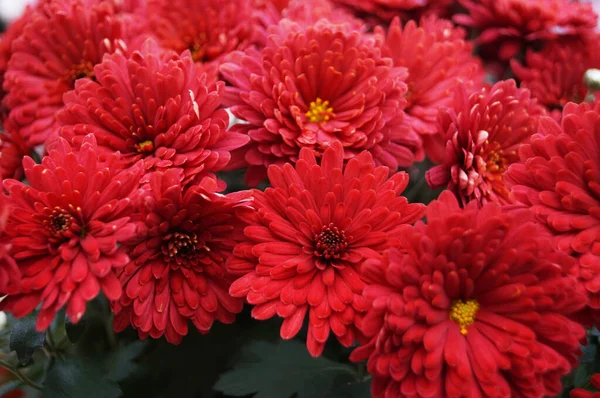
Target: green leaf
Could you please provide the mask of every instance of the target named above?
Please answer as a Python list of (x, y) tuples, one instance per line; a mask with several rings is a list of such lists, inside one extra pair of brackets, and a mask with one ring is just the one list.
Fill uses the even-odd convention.
[(359, 381), (361, 382), (355, 381), (341, 384), (335, 388), (331, 395), (331, 398), (370, 398), (371, 396), (370, 388), (371, 384), (371, 380), (370, 380)]
[(148, 342), (137, 340), (113, 353), (113, 359), (114, 363), (111, 371), (109, 375), (110, 379), (118, 382), (122, 381), (139, 372), (141, 368), (135, 361), (142, 353), (146, 347)]
[(242, 348), (242, 359), (235, 365), (233, 369), (222, 374), (213, 389), (228, 395), (240, 397), (256, 393), (255, 398), (287, 398), (295, 395), (299, 398), (311, 398), (330, 397), (332, 389), (337, 385), (349, 382), (357, 378), (353, 367), (345, 364), (336, 362), (323, 357), (311, 358), (304, 344), (294, 341), (271, 343), (255, 340)]
[(121, 391), (117, 383), (108, 379), (106, 370), (102, 365), (90, 360), (86, 360), (82, 358), (70, 356), (58, 356), (54, 364), (47, 373), (42, 398), (77, 398), (81, 397), (90, 398), (116, 398), (121, 396)]
[(41, 332), (36, 331), (35, 327), (36, 321), (34, 317), (28, 317), (22, 319), (15, 323), (10, 334), (9, 347), (11, 351), (16, 351), (18, 359), (21, 365), (25, 365), (31, 362), (32, 357), (37, 348), (42, 347), (45, 341), (45, 334)]

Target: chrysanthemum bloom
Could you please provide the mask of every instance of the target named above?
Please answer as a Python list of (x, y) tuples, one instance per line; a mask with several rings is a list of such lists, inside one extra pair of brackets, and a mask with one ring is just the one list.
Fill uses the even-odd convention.
[(109, 299), (115, 300), (121, 296), (121, 288), (114, 269), (125, 266), (129, 260), (120, 243), (136, 234), (134, 226), (129, 220), (131, 205), (129, 195), (137, 188), (142, 168), (131, 168), (123, 172), (116, 172), (117, 154), (103, 163), (98, 161), (94, 136), (90, 135), (83, 142), (79, 151), (74, 151), (63, 138), (57, 139), (40, 165), (27, 156), (23, 162), (28, 185), (14, 180), (4, 180), (4, 187), (8, 192), (10, 204), (12, 208), (6, 227), (6, 235), (12, 245), (10, 253), (17, 262), (22, 276), (18, 293), (10, 295), (0, 302), (0, 309), (11, 313), (17, 317), (23, 317), (40, 305), (36, 328), (42, 330), (48, 328), (58, 310), (65, 306), (67, 314), (73, 322), (79, 321), (85, 312), (86, 302), (96, 297), (101, 289)]
[(221, 72), (232, 87), (226, 87), (226, 103), (236, 117), (247, 122), (233, 126), (231, 130), (249, 135), (251, 142), (237, 153), (238, 165), (249, 164), (246, 179), (251, 184), (257, 184), (265, 178), (267, 167), (272, 164), (296, 163), (301, 147), (312, 148), (319, 155), (336, 140), (344, 145), (346, 158), (350, 158), (365, 150), (371, 151), (377, 164), (387, 166), (394, 171), (400, 166), (409, 166), (422, 156), (420, 137), (403, 126), (406, 68), (393, 66), (392, 60), (381, 55), (382, 36), (365, 36), (347, 24), (332, 24), (324, 20), (311, 27), (304, 28), (285, 19), (280, 25), (272, 30), (267, 45), (262, 51), (254, 48), (232, 53), (228, 62), (221, 66)]
[(443, 163), (427, 171), (426, 176), (427, 182), (431, 188), (446, 187), (456, 195), (462, 206), (471, 201), (476, 201), (481, 205), (487, 202), (506, 204), (514, 202), (504, 182), (504, 174), (509, 165), (518, 160), (518, 148), (536, 132), (538, 120), (544, 110), (531, 98), (528, 90), (517, 88), (514, 80), (499, 81), (489, 90), (484, 89), (468, 96), (464, 88), (460, 86), (456, 96), (454, 108), (442, 109), (439, 116), (439, 132), (446, 142), (445, 158)]
[[(0, 102), (6, 93), (5, 93), (2, 87), (4, 80), (4, 75), (7, 69), (10, 58), (12, 54), (12, 42), (22, 34), (24, 27), (30, 19), (30, 15), (33, 11), (31, 6), (27, 6), (24, 11), (23, 15), (10, 24), (4, 33), (0, 36)], [(7, 114), (7, 110), (0, 108), (0, 121), (3, 121)]]
[(462, 210), (453, 194), (447, 191), (427, 209), (427, 222), (401, 228), (398, 235), (400, 243), (386, 251), (381, 259), (368, 260), (362, 268), (367, 285), (363, 294), (371, 304), (362, 324), (362, 332), (372, 340), (355, 350), (350, 357), (355, 361), (368, 359), (367, 368), (373, 377), (372, 397), (531, 397), (554, 396), (561, 391), (561, 377), (578, 364), (579, 342), (587, 333), (583, 327), (568, 317), (585, 305), (585, 297), (574, 278), (566, 275), (573, 260), (568, 256), (552, 251), (549, 237), (528, 210), (506, 214), (497, 204), (489, 203), (481, 209), (473, 202)]
[(22, 161), (23, 157), (30, 154), (31, 150), (25, 143), (23, 139), (16, 133), (13, 130), (9, 123), (5, 123), (4, 127), (4, 131), (0, 132), (0, 180), (10, 178), (20, 180), (23, 176), (23, 172)]
[(548, 45), (541, 52), (528, 51), (525, 60), (525, 65), (522, 65), (515, 60), (511, 60), (511, 66), (515, 75), (520, 81), (520, 87), (529, 89), (533, 98), (535, 98), (551, 112), (553, 117), (558, 120), (562, 112), (562, 108), (569, 102), (582, 103), (588, 95), (588, 89), (584, 82), (584, 75), (588, 69), (600, 67), (600, 61), (595, 42), (587, 44), (583, 42), (568, 41)]
[(393, 59), (394, 65), (408, 68), (408, 76), (406, 80), (408, 91), (406, 95), (407, 103), (405, 110), (405, 125), (423, 137), (428, 156), (439, 162), (443, 159), (445, 141), (441, 143), (434, 139), (437, 134), (437, 117), (439, 108), (453, 106), (453, 93), (462, 82), (471, 93), (482, 87), (484, 76), (480, 60), (472, 55), (472, 44), (465, 40), (465, 31), (461, 28), (455, 28), (451, 22), (433, 17), (423, 18), (418, 26), (414, 21), (409, 21), (403, 28), (398, 18), (394, 19), (388, 31), (383, 53)]
[(246, 240), (237, 246), (228, 267), (232, 273), (244, 275), (232, 284), (230, 292), (234, 297), (244, 297), (253, 305), (252, 316), (261, 321), (276, 316), (284, 318), (280, 334), (283, 339), (291, 339), (298, 333), (307, 315), (308, 319), (307, 347), (312, 356), (319, 356), (331, 332), (346, 347), (362, 337), (357, 328), (367, 307), (361, 295), (364, 284), (360, 275), (360, 267), (365, 259), (376, 256), (389, 246), (401, 225), (414, 222), (422, 216), (424, 208), (422, 204), (408, 204), (406, 198), (399, 196), (408, 184), (408, 175), (403, 172), (395, 174), (388, 179), (389, 170), (385, 167), (374, 167), (372, 156), (367, 150), (353, 158), (345, 166), (342, 144), (336, 143), (325, 151), (319, 167), (313, 151), (307, 148), (302, 149), (295, 168), (289, 164), (269, 167), (269, 179), (272, 186), (264, 192), (254, 190), (256, 212), (245, 230)]
[(122, 271), (119, 278), (124, 292), (120, 299), (113, 304), (116, 331), (121, 331), (131, 324), (143, 339), (148, 337), (159, 338), (164, 334), (169, 343), (177, 344), (188, 332), (188, 319), (202, 332), (208, 332), (215, 320), (225, 323), (232, 323), (243, 306), (243, 300), (231, 297), (228, 291), (233, 279), (226, 269), (225, 265), (236, 244), (244, 240), (242, 213), (249, 210), (251, 200), (250, 191), (232, 193), (226, 196), (216, 193), (217, 185), (213, 179), (205, 178), (197, 185), (185, 189), (181, 184), (180, 169), (171, 169), (164, 172), (156, 172), (151, 177), (147, 196), (143, 200), (140, 211), (135, 217), (141, 223), (137, 237), (126, 245), (132, 261)]
[(406, 20), (419, 18), (426, 15), (434, 15), (441, 16), (446, 15), (450, 7), (454, 5), (455, 0), (334, 0), (335, 2), (353, 9), (359, 13), (373, 16), (386, 21), (391, 21), (394, 17), (399, 16)]
[(106, 2), (96, 5), (88, 5), (85, 0), (48, 0), (31, 13), (21, 35), (12, 44), (12, 53), (5, 76), (4, 88), (7, 93), (3, 103), (10, 111), (9, 118), (28, 145), (35, 146), (43, 143), (47, 138), (55, 133), (55, 114), (63, 107), (62, 95), (74, 87), (75, 81), (85, 77), (94, 78), (93, 66), (102, 60), (104, 54), (116, 51), (125, 47), (121, 23), (115, 18), (112, 6)]
[(462, 6), (467, 9), (468, 14), (461, 14), (454, 17), (457, 22), (481, 30), (478, 42), (483, 45), (491, 45), (497, 57), (503, 60), (508, 60), (514, 57), (524, 45), (535, 40), (551, 40), (565, 36), (582, 37), (592, 34), (597, 22), (597, 17), (591, 5), (583, 2), (564, 0), (459, 0)]
[(202, 70), (208, 73), (211, 80), (215, 80), (218, 73), (218, 68), (224, 56), (235, 50), (242, 50), (253, 44), (259, 44), (264, 45), (266, 38), (266, 28), (261, 23), (260, 18), (262, 11), (258, 6), (255, 0), (230, 0), (225, 2), (221, 0), (148, 0), (148, 17), (151, 30), (163, 48), (181, 53), (186, 50), (190, 51), (195, 62), (199, 64)]
[(188, 183), (200, 174), (210, 173), (223, 169), (231, 157), (229, 151), (240, 147), (248, 142), (248, 138), (236, 132), (226, 132), (230, 118), (224, 109), (219, 109), (224, 89), (222, 82), (207, 83), (206, 74), (198, 74), (190, 52), (185, 52), (180, 56), (172, 52), (163, 55), (154, 42), (148, 41), (139, 52), (134, 52), (129, 59), (120, 53), (107, 55), (102, 63), (94, 68), (95, 79), (79, 81), (74, 90), (64, 96), (65, 107), (58, 117), (60, 134), (79, 146), (86, 134), (93, 133), (98, 141), (98, 155), (102, 157), (118, 151), (125, 166), (141, 161), (147, 173), (174, 167), (184, 169), (184, 183)]
[(17, 292), (20, 276), (20, 272), (15, 261), (9, 253), (11, 246), (10, 240), (6, 238), (4, 231), (12, 207), (4, 195), (0, 194), (0, 292), (12, 294)]
[[(591, 392), (586, 390), (582, 388), (578, 388), (570, 391), (570, 398), (600, 398), (600, 392)], [(590, 379), (591, 384), (596, 390), (600, 390), (600, 373), (595, 373)]]
[[(345, 9), (340, 7), (336, 7), (334, 3), (329, 0), (291, 0), (286, 8), (282, 12), (280, 18), (286, 18), (299, 24), (304, 26), (308, 26), (314, 24), (320, 20), (326, 18), (331, 22), (338, 24), (347, 23), (351, 24), (354, 29), (361, 31), (365, 31), (365, 25), (363, 21), (355, 17)], [(278, 23), (278, 20), (273, 22)]]
[(595, 108), (588, 104), (577, 105), (572, 103), (565, 106), (561, 125), (549, 118), (540, 118), (539, 133), (533, 136), (530, 144), (522, 145), (519, 151), (520, 162), (511, 165), (507, 173), (507, 181), (512, 184), (511, 191), (516, 201), (532, 209), (540, 222), (547, 226), (553, 236), (555, 248), (578, 258), (579, 267), (577, 271), (578, 277), (590, 296), (590, 315), (600, 320), (600, 240), (598, 232), (600, 228), (600, 215), (597, 210), (600, 204), (600, 105), (596, 104)]

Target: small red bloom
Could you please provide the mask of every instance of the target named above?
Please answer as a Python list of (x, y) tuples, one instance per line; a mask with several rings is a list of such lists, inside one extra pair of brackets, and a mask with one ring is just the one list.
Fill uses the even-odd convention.
[(391, 59), (381, 55), (382, 39), (380, 35), (371, 36), (355, 31), (351, 26), (329, 23), (325, 20), (306, 28), (285, 20), (273, 29), (265, 49), (250, 48), (243, 52), (234, 52), (220, 70), (231, 86), (226, 88), (226, 103), (236, 117), (248, 122), (234, 125), (231, 129), (249, 136), (251, 140), (248, 146), (237, 152), (238, 166), (249, 165), (246, 177), (251, 185), (257, 184), (265, 178), (267, 167), (272, 164), (296, 163), (301, 147), (312, 148), (319, 155), (335, 141), (343, 143), (346, 157), (350, 158), (365, 150), (371, 151), (378, 165), (385, 165), (394, 171), (400, 166), (409, 166), (422, 156), (420, 137), (402, 126), (403, 116), (406, 70), (400, 67), (394, 67)]
[(583, 2), (566, 0), (459, 0), (461, 5), (467, 9), (468, 14), (455, 15), (455, 21), (482, 31), (477, 41), (483, 45), (491, 44), (495, 50), (495, 54), (502, 60), (508, 60), (514, 57), (524, 44), (537, 40), (550, 40), (566, 36), (577, 37), (584, 37), (593, 33), (597, 23), (597, 16), (591, 5)]
[(164, 172), (154, 173), (150, 179), (149, 190), (135, 217), (140, 222), (138, 235), (126, 245), (132, 261), (120, 272), (120, 281), (124, 292), (120, 299), (113, 303), (115, 331), (121, 331), (131, 324), (143, 339), (148, 337), (159, 338), (164, 334), (169, 343), (178, 344), (187, 333), (189, 319), (203, 333), (208, 332), (215, 320), (225, 323), (232, 323), (243, 306), (243, 300), (231, 297), (228, 291), (233, 279), (226, 271), (225, 264), (235, 245), (244, 239), (241, 217), (243, 211), (248, 211), (250, 192), (238, 192), (224, 196), (216, 193), (217, 185), (213, 179), (206, 178), (196, 185), (184, 189), (181, 184), (180, 169), (171, 169)]
[(119, 53), (108, 55), (101, 64), (94, 68), (95, 80), (88, 79), (77, 83), (75, 89), (64, 96), (65, 108), (58, 116), (60, 134), (78, 146), (87, 134), (93, 133), (98, 141), (98, 154), (103, 157), (119, 151), (125, 167), (140, 161), (147, 173), (174, 167), (182, 168), (185, 185), (196, 177), (223, 169), (230, 159), (229, 151), (240, 147), (248, 141), (247, 137), (235, 132), (227, 132), (229, 118), (225, 110), (219, 109), (224, 86), (223, 82), (207, 83), (206, 75), (198, 74), (190, 53), (185, 51), (180, 57), (172, 52), (162, 55), (156, 46), (150, 41), (128, 58)]
[(567, 104), (564, 109), (561, 125), (549, 118), (541, 118), (539, 125), (539, 133), (533, 136), (530, 144), (522, 145), (519, 151), (520, 162), (511, 165), (507, 173), (507, 181), (512, 184), (512, 193), (517, 202), (531, 208), (537, 219), (551, 231), (555, 248), (578, 258), (577, 275), (590, 296), (589, 306), (595, 317), (600, 317), (600, 217), (598, 210), (600, 204), (600, 107), (597, 103), (594, 107), (585, 103), (580, 105)]
[(528, 51), (525, 60), (525, 65), (521, 65), (515, 60), (511, 60), (511, 66), (515, 75), (521, 82), (520, 87), (530, 89), (533, 98), (537, 99), (539, 103), (545, 106), (558, 121), (560, 117), (562, 108), (569, 102), (582, 103), (588, 95), (588, 89), (584, 82), (584, 75), (588, 69), (600, 67), (600, 55), (598, 54), (595, 41), (589, 43), (572, 41), (559, 42), (548, 45), (540, 52)]
[(452, 107), (454, 101), (452, 94), (461, 83), (465, 84), (470, 92), (480, 89), (483, 83), (483, 69), (479, 60), (472, 55), (472, 44), (465, 40), (465, 31), (461, 28), (455, 28), (451, 22), (433, 17), (421, 19), (419, 26), (411, 20), (402, 28), (399, 19), (394, 19), (387, 33), (384, 54), (392, 58), (395, 66), (405, 67), (409, 70), (406, 82), (408, 89), (406, 96), (405, 119), (404, 124), (423, 137), (429, 157), (440, 161), (438, 152), (443, 154), (445, 143), (436, 141), (438, 108)]
[(440, 109), (439, 132), (446, 142), (446, 156), (443, 163), (427, 171), (426, 178), (431, 188), (446, 187), (456, 195), (462, 205), (473, 200), (481, 205), (487, 202), (493, 202), (505, 204), (514, 202), (504, 182), (504, 174), (509, 165), (518, 160), (517, 149), (536, 132), (538, 120), (543, 110), (530, 96), (529, 90), (517, 88), (514, 80), (499, 81), (489, 90), (484, 89), (468, 96), (464, 87), (459, 89), (455, 101), (454, 109)]
[(372, 15), (382, 20), (389, 21), (395, 17), (400, 15), (404, 20), (417, 19), (423, 16), (430, 15), (444, 16), (454, 4), (455, 0), (333, 0), (341, 5), (347, 6), (361, 14), (365, 14)]
[(120, 244), (135, 234), (134, 226), (129, 220), (131, 209), (129, 196), (137, 187), (141, 172), (140, 168), (131, 168), (122, 172), (115, 171), (118, 156), (113, 156), (104, 163), (98, 162), (94, 137), (90, 134), (83, 142), (79, 151), (74, 152), (64, 139), (57, 139), (40, 165), (27, 156), (23, 161), (26, 176), (29, 186), (14, 180), (4, 180), (4, 187), (8, 192), (10, 204), (12, 208), (6, 227), (6, 235), (12, 246), (10, 253), (17, 262), (22, 276), (17, 294), (11, 294), (0, 302), (0, 308), (22, 318), (41, 304), (36, 326), (39, 331), (48, 328), (58, 310), (66, 304), (68, 317), (75, 323), (84, 315), (86, 302), (96, 297), (101, 289), (109, 299), (116, 300), (121, 294), (121, 288), (114, 269), (124, 266), (129, 260)]
[(290, 339), (297, 335), (308, 313), (308, 326), (307, 348), (314, 357), (320, 355), (331, 331), (344, 346), (349, 346), (362, 337), (357, 328), (366, 309), (366, 303), (361, 296), (364, 283), (360, 275), (360, 267), (366, 258), (377, 256), (394, 241), (390, 238), (403, 224), (415, 222), (423, 215), (423, 204), (409, 204), (404, 197), (399, 196), (408, 184), (407, 173), (397, 173), (388, 179), (389, 170), (385, 167), (374, 167), (372, 156), (366, 151), (349, 160), (345, 168), (342, 144), (334, 143), (324, 153), (319, 167), (312, 149), (303, 148), (295, 167), (289, 164), (269, 167), (269, 179), (272, 187), (263, 192), (254, 190), (256, 212), (245, 229), (246, 241), (238, 244), (228, 265), (231, 272), (242, 276), (231, 285), (230, 292), (234, 297), (245, 297), (253, 306), (252, 317), (262, 320), (277, 316), (284, 318), (281, 333), (282, 339)]
[(455, 197), (449, 191), (445, 193), (427, 209), (427, 224), (419, 222), (414, 226), (403, 226), (398, 232), (399, 244), (386, 251), (382, 258), (369, 260), (362, 266), (366, 285), (363, 296), (372, 304), (362, 324), (362, 332), (371, 339), (369, 343), (355, 350), (350, 357), (355, 361), (368, 359), (367, 369), (373, 377), (372, 397), (529, 397), (556, 396), (562, 389), (560, 378), (578, 364), (579, 342), (586, 334), (585, 329), (567, 316), (584, 306), (586, 301), (574, 278), (565, 275), (573, 260), (568, 256), (553, 252), (547, 235), (527, 210), (507, 214), (496, 204), (487, 204), (480, 210), (474, 202), (461, 210)]
[(148, 0), (148, 17), (151, 30), (163, 48), (180, 53), (186, 50), (190, 50), (193, 60), (201, 65), (201, 69), (209, 73), (209, 81), (216, 80), (219, 65), (225, 55), (235, 50), (242, 50), (253, 44), (264, 44), (266, 39), (265, 28), (260, 22), (262, 12), (255, 0), (193, 0)]
[[(570, 398), (600, 398), (600, 392), (591, 392), (586, 390), (582, 388), (578, 388), (570, 391)], [(600, 373), (596, 373), (591, 377), (590, 382), (596, 390), (600, 390)]]
[(31, 149), (27, 146), (22, 138), (15, 132), (10, 122), (6, 121), (4, 124), (4, 131), (0, 132), (0, 180), (10, 178), (20, 180), (23, 176), (23, 172), (22, 161), (23, 157), (31, 153)]
[(20, 272), (15, 261), (9, 254), (11, 247), (10, 239), (6, 239), (5, 230), (6, 224), (12, 208), (5, 195), (0, 194), (0, 291), (4, 294), (11, 294), (17, 292), (20, 276)]
[[(364, 31), (364, 22), (357, 18), (353, 17), (351, 13), (344, 9), (336, 6), (331, 0), (291, 0), (286, 8), (282, 12), (280, 18), (285, 18), (290, 20), (303, 26), (310, 26), (325, 18), (331, 22), (338, 24), (349, 23), (355, 30)], [(277, 24), (278, 20), (273, 22)]]

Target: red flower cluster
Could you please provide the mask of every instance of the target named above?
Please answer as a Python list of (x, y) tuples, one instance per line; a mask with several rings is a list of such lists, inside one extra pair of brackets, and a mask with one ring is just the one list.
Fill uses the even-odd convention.
[(584, 101), (589, 93), (588, 88), (584, 83), (584, 75), (587, 70), (600, 67), (600, 56), (596, 50), (595, 42), (570, 42), (566, 43), (554, 43), (547, 46), (540, 52), (528, 51), (525, 58), (525, 66), (514, 60), (511, 61), (511, 66), (515, 75), (521, 82), (521, 86), (530, 90), (532, 97), (537, 99), (539, 103), (545, 106), (555, 119), (560, 120), (562, 108), (569, 102), (580, 103)]
[(373, 397), (519, 396), (528, 397), (554, 396), (561, 391), (560, 376), (567, 374), (577, 361), (579, 342), (586, 334), (583, 328), (568, 317), (586, 303), (575, 279), (565, 275), (572, 260), (552, 252), (549, 239), (527, 211), (507, 213), (495, 204), (487, 204), (480, 210), (475, 202), (462, 209), (453, 195), (447, 191), (427, 209), (427, 224), (419, 222), (414, 226), (403, 226), (398, 233), (399, 244), (386, 251), (382, 258), (366, 261), (362, 273), (367, 285), (364, 296), (373, 303), (362, 323), (362, 332), (372, 340), (352, 353), (353, 360), (368, 359), (368, 369), (373, 377), (372, 392)]
[[(582, 388), (571, 390), (570, 395), (571, 398), (600, 398), (600, 392), (592, 392), (585, 390)], [(596, 373), (591, 377), (590, 382), (595, 389), (600, 390), (600, 374)]]
[[(207, 334), (215, 322), (231, 324), (247, 302), (255, 319), (282, 318), (281, 339), (295, 338), (306, 323), (306, 345), (311, 355), (321, 356), (328, 341), (347, 347), (360, 343), (351, 359), (367, 361), (374, 397), (545, 396), (560, 393), (560, 378), (574, 368), (585, 329), (600, 320), (600, 100), (591, 103), (600, 84), (588, 70), (600, 65), (595, 49), (597, 17), (588, 3), (566, 0), (196, 0), (39, 0), (0, 38), (0, 180), (0, 297), (0, 308), (19, 318), (36, 311), (38, 331), (46, 330), (62, 307), (74, 323), (83, 317), (86, 303), (102, 293), (110, 300), (116, 332), (132, 327), (141, 338), (162, 338), (177, 345), (192, 327)], [(447, 191), (427, 209), (406, 198), (432, 198), (427, 186)], [(240, 172), (252, 188), (268, 179), (269, 188), (246, 190)], [(575, 389), (573, 397), (594, 396)], [(409, 186), (409, 175), (422, 176)]]
[(496, 57), (502, 60), (508, 60), (512, 58), (520, 51), (523, 46), (536, 40), (549, 41), (564, 37), (577, 38), (584, 38), (592, 34), (597, 22), (598, 17), (594, 12), (592, 6), (584, 2), (565, 0), (459, 0), (460, 4), (467, 10), (469, 14), (460, 14), (453, 17), (457, 22), (480, 30), (479, 43), (493, 46)]
[(401, 195), (409, 182), (406, 173), (396, 173), (388, 179), (389, 170), (385, 167), (374, 167), (372, 156), (364, 151), (344, 165), (344, 154), (341, 144), (335, 143), (324, 151), (320, 166), (313, 151), (307, 148), (302, 149), (295, 168), (288, 164), (269, 167), (269, 178), (272, 187), (263, 192), (254, 191), (256, 213), (249, 219), (249, 225), (245, 230), (246, 239), (236, 247), (229, 264), (230, 272), (243, 276), (232, 284), (230, 291), (234, 297), (245, 297), (254, 307), (252, 313), (256, 319), (267, 319), (277, 315), (285, 319), (281, 327), (281, 338), (292, 339), (299, 331), (307, 314), (308, 326), (307, 348), (314, 357), (320, 355), (331, 331), (344, 346), (351, 346), (356, 338), (363, 338), (357, 329), (368, 305), (361, 295), (365, 284), (361, 277), (361, 263), (389, 247), (401, 225), (414, 222), (422, 216), (422, 205), (408, 203)]

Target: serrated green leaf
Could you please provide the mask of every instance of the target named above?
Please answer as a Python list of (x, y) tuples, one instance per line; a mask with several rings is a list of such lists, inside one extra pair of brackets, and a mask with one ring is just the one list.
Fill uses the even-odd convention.
[(146, 341), (135, 341), (130, 344), (120, 349), (113, 354), (114, 360), (113, 358), (114, 363), (111, 371), (109, 375), (110, 379), (118, 382), (126, 379), (139, 371), (140, 366), (134, 362), (143, 352), (148, 342)]
[(11, 351), (16, 351), (18, 359), (21, 365), (25, 365), (30, 362), (35, 351), (45, 343), (45, 334), (42, 332), (38, 332), (35, 328), (36, 321), (35, 318), (27, 317), (16, 322), (12, 328), (9, 343), (9, 347)]
[(310, 356), (304, 344), (294, 341), (271, 343), (260, 341), (254, 341), (245, 346), (242, 350), (242, 359), (230, 370), (221, 375), (214, 389), (227, 395), (240, 397), (256, 393), (253, 398), (287, 398), (295, 395), (299, 398), (311, 398), (330, 397), (335, 386), (341, 383), (347, 383), (355, 379), (356, 375), (353, 367), (346, 364), (336, 362), (323, 357), (315, 358)]
[(59, 356), (54, 363), (47, 374), (42, 395), (42, 398), (117, 398), (121, 396), (121, 391), (117, 383), (108, 379), (106, 370), (99, 364), (91, 360), (70, 356), (63, 357)]

